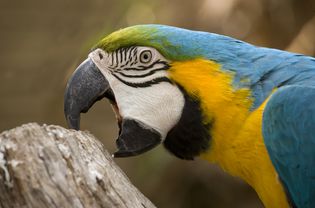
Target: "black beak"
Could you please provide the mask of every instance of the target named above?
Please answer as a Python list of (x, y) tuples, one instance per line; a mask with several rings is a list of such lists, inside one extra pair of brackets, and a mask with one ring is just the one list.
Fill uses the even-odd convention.
[(90, 58), (82, 62), (72, 75), (68, 81), (64, 97), (64, 111), (65, 115), (69, 128), (72, 128), (78, 130), (80, 129), (80, 113), (86, 113), (92, 106), (95, 102), (101, 99), (107, 95), (111, 90), (107, 81), (104, 76)]
[(156, 146), (161, 143), (161, 136), (158, 132), (142, 123), (135, 120), (128, 119), (124, 119), (122, 122), (121, 132), (116, 142), (118, 149), (114, 154), (114, 157), (126, 157), (139, 155), (152, 149)]

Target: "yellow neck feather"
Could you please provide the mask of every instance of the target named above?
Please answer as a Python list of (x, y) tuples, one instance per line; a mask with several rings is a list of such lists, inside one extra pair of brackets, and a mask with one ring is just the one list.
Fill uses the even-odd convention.
[(204, 113), (205, 121), (214, 120), (213, 125), (210, 131), (211, 139), (210, 150), (201, 157), (207, 160), (218, 164), (226, 171), (235, 176), (241, 177), (254, 188), (266, 207), (288, 207), (288, 205), (285, 194), (270, 160), (264, 144), (261, 132), (262, 130), (261, 121), (264, 104), (254, 111), (249, 111), (252, 105), (251, 92), (249, 89), (232, 89), (233, 74), (221, 71), (219, 64), (208, 60), (199, 59), (183, 62), (174, 62), (169, 70), (169, 77), (182, 86), (189, 95), (195, 97), (200, 100), (202, 112)]

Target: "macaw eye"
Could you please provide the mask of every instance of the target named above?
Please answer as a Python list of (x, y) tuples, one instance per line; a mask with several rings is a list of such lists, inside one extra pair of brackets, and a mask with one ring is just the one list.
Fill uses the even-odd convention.
[(147, 50), (146, 50), (142, 52), (141, 52), (140, 56), (140, 60), (142, 63), (146, 63), (150, 62), (152, 58), (152, 54), (151, 51)]

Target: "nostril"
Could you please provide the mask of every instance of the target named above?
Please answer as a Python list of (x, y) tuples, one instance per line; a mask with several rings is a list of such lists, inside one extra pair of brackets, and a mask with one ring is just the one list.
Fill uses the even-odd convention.
[(103, 55), (100, 53), (98, 53), (100, 59), (103, 59)]

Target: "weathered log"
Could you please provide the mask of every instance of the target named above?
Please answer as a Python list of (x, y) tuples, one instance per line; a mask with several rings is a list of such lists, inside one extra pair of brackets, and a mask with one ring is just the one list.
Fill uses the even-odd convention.
[(0, 208), (19, 207), (36, 207), (40, 208), (51, 207), (106, 207), (148, 208), (155, 207), (138, 189), (134, 187), (126, 176), (122, 171), (114, 162), (112, 158), (97, 139), (87, 132), (68, 130), (59, 126), (49, 125), (40, 126), (35, 123), (30, 123), (14, 129), (6, 131), (0, 134)]

